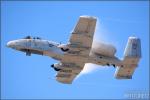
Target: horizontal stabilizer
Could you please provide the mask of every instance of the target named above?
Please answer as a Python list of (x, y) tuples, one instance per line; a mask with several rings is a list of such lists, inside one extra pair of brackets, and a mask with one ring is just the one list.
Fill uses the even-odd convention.
[(129, 65), (125, 65), (122, 67), (117, 67), (115, 74), (115, 77), (118, 79), (132, 79), (132, 76), (135, 70), (136, 66), (137, 65), (131, 65), (133, 64)]

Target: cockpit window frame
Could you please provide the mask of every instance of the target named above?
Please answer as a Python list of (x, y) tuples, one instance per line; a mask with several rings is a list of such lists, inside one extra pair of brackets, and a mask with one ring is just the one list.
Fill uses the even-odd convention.
[(49, 47), (58, 46), (59, 44), (54, 42), (48, 41), (47, 41), (49, 45)]
[(49, 47), (52, 47), (56, 45), (51, 44), (48, 42)]

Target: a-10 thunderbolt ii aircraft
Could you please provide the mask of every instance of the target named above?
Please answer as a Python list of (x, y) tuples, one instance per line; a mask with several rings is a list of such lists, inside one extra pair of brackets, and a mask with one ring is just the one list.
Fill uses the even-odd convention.
[(125, 50), (123, 59), (116, 58), (114, 54), (115, 54), (116, 49), (115, 48), (109, 45), (105, 44), (101, 45), (98, 47), (98, 51), (94, 50), (94, 47), (92, 51), (92, 46), (93, 38), (95, 30), (97, 18), (96, 17), (88, 16), (80, 16), (78, 21), (72, 33), (68, 43), (66, 44), (61, 44), (46, 40), (42, 40), (41, 38), (32, 38), (29, 36), (23, 39), (14, 40), (7, 43), (7, 46), (16, 50), (22, 51), (26, 53), (29, 57), (32, 53), (35, 54), (43, 55), (51, 57), (56, 60), (61, 61), (60, 62), (56, 64), (52, 64), (51, 66), (56, 72), (57, 70), (56, 80), (62, 83), (69, 84), (71, 84), (77, 75), (83, 70), (85, 63), (92, 63), (104, 66), (106, 65), (109, 66), (113, 65), (116, 69), (115, 76), (118, 79), (131, 79), (135, 69), (136, 68), (141, 57), (141, 46), (140, 39), (136, 37), (129, 37)]

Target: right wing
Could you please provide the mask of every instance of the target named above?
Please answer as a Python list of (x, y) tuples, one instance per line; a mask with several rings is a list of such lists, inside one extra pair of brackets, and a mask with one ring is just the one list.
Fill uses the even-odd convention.
[(80, 73), (84, 66), (84, 64), (81, 64), (77, 63), (79, 64), (73, 63), (59, 63), (60, 65), (60, 70), (57, 72), (56, 79), (58, 81), (65, 84), (71, 84), (72, 82), (79, 73)]

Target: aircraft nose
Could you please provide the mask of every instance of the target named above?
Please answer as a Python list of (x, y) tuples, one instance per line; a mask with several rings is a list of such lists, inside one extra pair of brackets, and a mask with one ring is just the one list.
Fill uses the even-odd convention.
[(7, 47), (13, 48), (15, 46), (15, 42), (11, 41), (10, 40), (7, 44)]

